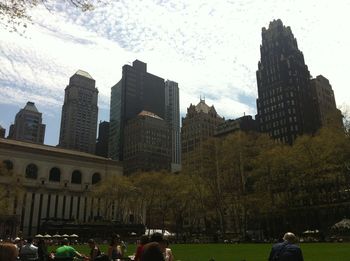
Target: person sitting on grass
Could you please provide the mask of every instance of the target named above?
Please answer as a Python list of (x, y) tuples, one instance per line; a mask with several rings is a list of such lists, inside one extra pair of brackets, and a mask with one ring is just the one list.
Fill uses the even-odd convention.
[(54, 260), (73, 260), (74, 256), (75, 257), (82, 259), (83, 259), (87, 257), (81, 254), (72, 247), (68, 245), (69, 241), (66, 237), (62, 241), (62, 246), (56, 249), (55, 258)]
[(18, 252), (17, 248), (14, 244), (10, 243), (2, 243), (1, 241), (0, 246), (0, 260), (12, 261), (16, 261), (17, 260)]
[(134, 260), (135, 261), (139, 261), (141, 260), (141, 256), (143, 251), (144, 245), (148, 243), (149, 241), (149, 237), (146, 235), (142, 235), (140, 238), (139, 244), (138, 244), (135, 255)]
[(303, 257), (302, 252), (299, 246), (296, 245), (297, 241), (297, 240), (296, 236), (292, 233), (291, 232), (287, 232), (284, 236), (283, 238), (284, 242), (275, 244), (272, 248), (269, 257), (268, 261), (303, 261)]
[(116, 234), (112, 236), (112, 239), (110, 244), (108, 248), (108, 257), (113, 260), (115, 259), (119, 259), (123, 257), (124, 256), (124, 252), (125, 248), (122, 247), (121, 242), (120, 236), (117, 234)]

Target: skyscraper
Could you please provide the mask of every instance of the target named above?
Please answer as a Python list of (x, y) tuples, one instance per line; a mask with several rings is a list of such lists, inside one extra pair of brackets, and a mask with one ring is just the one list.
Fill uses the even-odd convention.
[(312, 133), (320, 126), (317, 120), (316, 111), (312, 97), (310, 85), (310, 74), (308, 68), (305, 64), (303, 53), (298, 48), (297, 41), (292, 32), (290, 27), (284, 26), (281, 20), (275, 20), (269, 23), (269, 29), (262, 28), (262, 44), (260, 47), (261, 59), (258, 64), (257, 79), (258, 90), (257, 109), (257, 118), (259, 126), (261, 132), (265, 132), (275, 139), (278, 139), (285, 143), (292, 144), (298, 135), (306, 133)]
[(171, 129), (171, 155), (172, 153), (171, 168), (172, 172), (175, 172), (181, 170), (181, 145), (180, 122), (179, 99), (179, 92), (178, 83), (171, 81), (167, 80), (165, 83), (165, 111), (166, 109), (165, 118), (169, 124)]
[(108, 153), (109, 135), (109, 122), (105, 121), (101, 122), (100, 121), (99, 128), (98, 137), (96, 145), (96, 155), (108, 158)]
[(165, 114), (165, 96), (164, 79), (147, 72), (147, 64), (135, 59), (132, 66), (128, 65), (124, 65), (122, 71), (122, 78), (111, 90), (110, 117), (110, 133), (109, 158), (123, 160), (124, 140), (124, 128), (127, 121), (134, 118), (142, 111), (147, 111), (153, 113), (164, 120)]
[(182, 146), (181, 144), (182, 151), (181, 155), (182, 159), (182, 168), (186, 171), (198, 170), (202, 163), (202, 154), (201, 150), (205, 141), (210, 137), (214, 136), (216, 128), (220, 124), (224, 122), (224, 118), (220, 117), (215, 110), (214, 106), (209, 107), (205, 102), (206, 101), (201, 99), (197, 105), (191, 105), (187, 110), (186, 118), (182, 118), (181, 138)]
[(6, 130), (7, 129), (3, 128), (0, 124), (0, 138), (5, 138)]
[(17, 113), (15, 119), (15, 123), (10, 126), (9, 134), (8, 138), (18, 140), (31, 142), (43, 144), (45, 135), (45, 124), (42, 124), (42, 113), (39, 112), (33, 102), (27, 102), (26, 106)]
[(61, 125), (60, 132), (59, 147), (85, 152), (93, 154), (95, 153), (98, 109), (97, 103), (98, 97), (98, 91), (95, 87), (95, 81), (86, 71), (78, 70), (70, 79), (69, 84), (65, 89), (65, 94), (64, 103), (62, 108)]
[(330, 84), (328, 79), (321, 75), (318, 75), (317, 77), (311, 80), (311, 87), (314, 100), (316, 102), (316, 106), (318, 115), (318, 119), (322, 126), (329, 124), (333, 124), (334, 126), (343, 127), (341, 111), (337, 109), (333, 90)]

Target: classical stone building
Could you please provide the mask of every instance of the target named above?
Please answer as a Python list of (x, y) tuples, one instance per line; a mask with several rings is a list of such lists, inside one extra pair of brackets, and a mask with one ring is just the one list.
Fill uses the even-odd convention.
[(171, 168), (172, 172), (176, 172), (181, 170), (181, 144), (180, 121), (179, 97), (178, 83), (168, 80), (165, 83), (165, 108), (166, 112), (165, 115), (165, 119), (169, 124), (171, 131), (171, 156), (172, 154)]
[(8, 138), (18, 140), (30, 142), (43, 144), (45, 135), (45, 124), (42, 124), (42, 113), (39, 112), (33, 102), (27, 102), (26, 106), (17, 113), (15, 119), (15, 123), (10, 126)]
[(305, 63), (303, 54), (298, 48), (297, 41), (292, 32), (290, 27), (284, 26), (281, 20), (275, 20), (269, 23), (269, 28), (262, 28), (262, 43), (260, 47), (261, 59), (258, 65), (258, 71), (256, 72), (258, 89), (257, 110), (257, 114), (256, 118), (258, 122), (260, 131), (267, 133), (272, 137), (288, 144), (292, 144), (298, 135), (314, 133), (320, 126), (312, 96), (310, 84), (310, 74), (307, 66)]
[(214, 106), (209, 107), (205, 102), (206, 101), (201, 99), (197, 105), (193, 105), (191, 104), (187, 111), (186, 117), (182, 119), (181, 138), (182, 146), (182, 169), (186, 171), (198, 170), (200, 168), (202, 160), (201, 157), (201, 151), (203, 148), (204, 142), (210, 137), (214, 136), (216, 128), (220, 124), (224, 123), (224, 119), (218, 115), (214, 107)]
[(328, 79), (321, 75), (319, 75), (315, 78), (311, 79), (311, 87), (314, 100), (316, 104), (318, 119), (322, 126), (329, 124), (335, 124), (336, 126), (343, 127), (341, 111), (336, 107), (336, 103), (333, 90), (330, 84)]
[(95, 151), (98, 110), (97, 102), (98, 98), (98, 91), (95, 87), (95, 81), (86, 71), (79, 70), (69, 79), (69, 84), (65, 89), (64, 103), (62, 107), (61, 124), (59, 142), (59, 147), (69, 149), (95, 154)]
[(138, 116), (128, 121), (125, 126), (125, 132), (124, 137), (126, 146), (124, 146), (124, 173), (127, 175), (138, 172), (170, 170), (171, 156), (171, 135), (169, 127), (166, 121), (153, 113), (145, 111), (141, 111)]
[[(92, 197), (91, 191), (98, 183), (113, 175), (122, 175), (122, 168), (119, 162), (86, 153), (69, 150), (55, 147), (24, 142), (0, 138), (0, 161), (4, 167), (1, 172), (0, 179), (0, 185), (8, 187), (9, 202), (10, 202), (8, 214), (18, 216), (19, 224), (18, 230), (23, 231), (23, 235), (33, 235), (39, 232), (43, 219), (70, 219), (80, 223), (91, 221), (96, 217), (102, 217), (107, 220), (112, 220), (116, 218), (117, 213), (110, 211), (105, 211), (104, 207), (105, 199)], [(141, 215), (135, 215), (136, 218)], [(104, 215), (109, 212), (108, 216)]]

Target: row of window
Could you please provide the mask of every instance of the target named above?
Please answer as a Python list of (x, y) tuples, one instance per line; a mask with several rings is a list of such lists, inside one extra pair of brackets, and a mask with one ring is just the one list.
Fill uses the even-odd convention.
[[(27, 165), (25, 172), (25, 177), (29, 179), (37, 179), (38, 177), (38, 167), (35, 163), (31, 163)], [(54, 182), (60, 182), (61, 180), (61, 170), (57, 167), (53, 167), (50, 169), (49, 176), (49, 181)], [(71, 183), (74, 184), (81, 184), (82, 182), (82, 174), (80, 170), (74, 170), (71, 175)], [(91, 184), (95, 184), (101, 181), (101, 177), (100, 173), (95, 172), (92, 176), (91, 180)], [(4, 167), (9, 171), (13, 170), (13, 163), (9, 160), (4, 160), (3, 163)]]

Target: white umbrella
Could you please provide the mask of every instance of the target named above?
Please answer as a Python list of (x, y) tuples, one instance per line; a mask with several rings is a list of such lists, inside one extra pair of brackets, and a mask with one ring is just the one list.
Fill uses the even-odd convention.
[(56, 234), (51, 237), (57, 238), (60, 238), (61, 236), (62, 235)]
[(43, 238), (44, 236), (40, 234), (38, 234), (34, 236), (36, 237), (34, 238)]
[(73, 234), (69, 237), (76, 238), (80, 237), (79, 236), (75, 234)]
[(62, 234), (64, 235), (61, 235), (61, 237), (68, 238), (70, 236), (66, 234)]
[(47, 238), (51, 238), (51, 235), (47, 234), (46, 234), (42, 237)]

